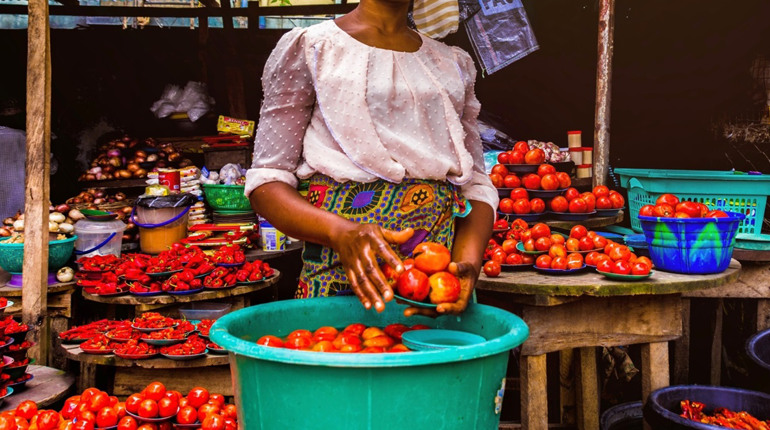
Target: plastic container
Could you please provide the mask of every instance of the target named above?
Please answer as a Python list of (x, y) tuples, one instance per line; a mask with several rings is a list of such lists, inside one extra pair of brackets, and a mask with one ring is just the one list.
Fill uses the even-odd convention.
[(744, 217), (743, 213), (727, 212), (728, 217), (720, 218), (667, 218), (639, 216), (652, 262), (658, 268), (676, 273), (697, 274), (719, 273), (725, 270), (729, 265), (739, 224)]
[(215, 211), (252, 211), (251, 206), (249, 201), (244, 194), (246, 186), (242, 185), (203, 184), (202, 185), (205, 199), (209, 206)]
[(192, 302), (178, 309), (180, 316), (188, 320), (217, 319), (226, 314), (230, 311), (232, 304), (228, 303), (200, 302)]
[(592, 164), (582, 164), (576, 166), (576, 177), (579, 178), (588, 178), (592, 177)]
[[(49, 241), (49, 245), (48, 268), (49, 272), (55, 272), (66, 264), (72, 255), (74, 249), (74, 245), (78, 238), (76, 234), (74, 237), (61, 240)], [(0, 266), (6, 271), (12, 274), (21, 274), (23, 269), (23, 263), (24, 243), (0, 243)]]
[(767, 196), (770, 192), (770, 175), (754, 175), (742, 174), (730, 171), (641, 169), (615, 168), (614, 172), (620, 177), (621, 186), (627, 189), (631, 227), (636, 231), (642, 231), (638, 217), (639, 209), (645, 204), (654, 204), (658, 196), (665, 193), (673, 193), (683, 200), (690, 200), (702, 203), (713, 209), (743, 213), (747, 216), (741, 223), (737, 233), (760, 234), (764, 218)]
[[(568, 143), (568, 147), (571, 148), (582, 147), (582, 131), (578, 130), (576, 131), (568, 131), (567, 133)], [(576, 164), (580, 164), (577, 161)]]
[(770, 328), (759, 332), (749, 338), (746, 343), (746, 351), (748, 355), (753, 361), (766, 370), (770, 371)]
[(121, 252), (123, 233), (127, 226), (124, 222), (116, 219), (104, 221), (98, 221), (83, 219), (75, 223), (74, 230), (79, 239), (75, 242), (75, 254), (79, 257), (88, 257), (96, 255), (104, 255), (111, 254), (119, 257)]
[(681, 386), (672, 386), (659, 389), (650, 394), (643, 408), (643, 416), (652, 429), (663, 430), (697, 429), (706, 430), (715, 430), (723, 427), (696, 422), (680, 416), (681, 412), (680, 401), (685, 400), (697, 401), (705, 404), (704, 413), (711, 415), (716, 407), (723, 407), (735, 412), (746, 411), (756, 418), (763, 420), (770, 418), (770, 395), (759, 392), (735, 388), (712, 386), (685, 385)]
[(179, 241), (187, 236), (188, 216), (190, 208), (197, 200), (193, 195), (184, 193), (165, 196), (144, 196), (137, 199), (131, 217), (131, 221), (138, 226), (141, 252), (152, 254), (157, 254), (167, 249), (174, 243)]
[(642, 401), (635, 401), (616, 405), (608, 409), (601, 415), (600, 422), (600, 430), (642, 430), (643, 424)]
[(581, 147), (571, 147), (569, 148), (568, 148), (571, 160), (576, 164), (574, 165), (582, 165), (583, 163), (583, 152)]
[[(210, 330), (211, 340), (229, 351), (239, 423), (244, 428), (323, 430), (365, 429), (376, 430), (409, 429), (442, 429), (446, 430), (497, 429), (509, 351), (524, 341), (529, 333), (528, 327), (519, 317), (498, 308), (472, 303), (461, 316), (442, 316), (435, 319), (419, 316), (403, 317), (404, 307), (391, 301), (382, 313), (365, 310), (356, 297), (348, 296), (271, 302), (235, 311), (219, 319)], [(467, 331), (483, 336), (487, 341), (481, 344), (435, 351), (374, 354), (319, 353), (261, 346), (254, 343), (261, 335), (272, 334), (285, 337), (292, 330), (302, 328), (311, 330), (328, 325), (340, 328), (354, 322), (383, 327), (391, 323), (426, 324), (432, 327)], [(303, 408), (299, 414), (296, 403), (304, 399), (322, 402), (322, 407)]]
[(263, 251), (281, 251), (285, 250), (286, 236), (267, 221), (261, 221), (259, 225), (259, 234), (260, 232), (259, 243)]

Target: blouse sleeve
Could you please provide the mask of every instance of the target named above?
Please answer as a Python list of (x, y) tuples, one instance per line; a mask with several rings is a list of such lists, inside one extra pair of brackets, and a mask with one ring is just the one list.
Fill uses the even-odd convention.
[(475, 94), (476, 69), (472, 59), (466, 51), (456, 47), (454, 48), (465, 84), (465, 103), (461, 120), (465, 134), (465, 147), (471, 155), (474, 161), (472, 179), (460, 187), (462, 192), (467, 199), (481, 201), (491, 206), (493, 210), (497, 209), (499, 201), (498, 193), (486, 172), (482, 147), (477, 120), (481, 106)]
[(301, 160), (303, 149), (303, 140), (312, 112), (315, 101), (315, 93), (310, 72), (306, 61), (304, 37), (306, 31), (302, 28), (295, 28), (282, 36), (266, 62), (262, 76), (263, 98), (255, 141), (252, 165), (246, 176), (245, 196), (249, 196), (252, 191), (265, 183), (279, 181), (297, 187), (298, 181), (295, 172)]

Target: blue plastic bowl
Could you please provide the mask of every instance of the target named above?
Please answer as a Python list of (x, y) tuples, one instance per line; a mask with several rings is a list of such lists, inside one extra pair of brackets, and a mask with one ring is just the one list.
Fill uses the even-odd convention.
[(770, 395), (764, 393), (743, 389), (713, 386), (684, 385), (666, 387), (652, 392), (649, 396), (643, 410), (644, 418), (651, 427), (656, 430), (675, 430), (688, 429), (715, 430), (723, 427), (719, 427), (690, 420), (680, 416), (681, 412), (680, 401), (685, 400), (697, 401), (705, 404), (704, 413), (713, 414), (714, 408), (723, 407), (735, 412), (744, 411), (761, 420), (770, 419)]
[[(48, 268), (50, 272), (55, 272), (66, 264), (70, 258), (74, 250), (74, 246), (77, 236), (74, 236), (66, 239), (53, 241), (49, 241), (49, 249)], [(10, 244), (6, 243), (0, 243), (0, 266), (6, 271), (13, 274), (18, 274), (22, 273), (23, 265), (24, 243), (18, 243)]]
[(757, 364), (765, 369), (770, 370), (770, 329), (769, 329), (758, 332), (749, 338), (746, 343), (746, 351), (750, 358)]
[(670, 218), (639, 216), (640, 221), (649, 250), (651, 260), (657, 268), (677, 273), (692, 274), (700, 274), (719, 273), (727, 269), (729, 265), (739, 224), (746, 216), (735, 212), (727, 212), (728, 217), (718, 218)]

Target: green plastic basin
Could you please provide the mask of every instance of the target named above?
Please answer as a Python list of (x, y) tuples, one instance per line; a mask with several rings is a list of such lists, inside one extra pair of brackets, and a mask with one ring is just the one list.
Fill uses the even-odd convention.
[[(50, 241), (49, 244), (48, 271), (55, 272), (66, 264), (70, 258), (74, 250), (74, 244), (77, 239), (77, 235), (73, 235), (72, 237), (60, 240)], [(10, 244), (6, 243), (0, 243), (0, 266), (6, 271), (13, 274), (18, 274), (22, 273), (23, 263), (24, 243), (18, 243)]]
[[(403, 317), (403, 306), (390, 302), (381, 314), (365, 310), (356, 297), (349, 296), (272, 302), (235, 311), (217, 320), (210, 330), (210, 339), (229, 351), (239, 422), (247, 429), (292, 429), (317, 430), (368, 429), (373, 430), (424, 429), (497, 429), (509, 351), (524, 342), (530, 332), (527, 326), (518, 316), (494, 307), (473, 303), (462, 316), (444, 316), (434, 319), (423, 317)], [(399, 353), (366, 354), (322, 353), (261, 346), (253, 342), (265, 334), (284, 336), (298, 328), (313, 330), (322, 326), (342, 327), (355, 322), (382, 327), (391, 323), (424, 324), (437, 328), (468, 331), (482, 336), (488, 340), (479, 344), (442, 350)]]

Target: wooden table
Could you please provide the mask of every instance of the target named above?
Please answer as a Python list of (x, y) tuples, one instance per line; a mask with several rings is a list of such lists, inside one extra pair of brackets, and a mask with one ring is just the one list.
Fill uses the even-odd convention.
[(161, 357), (141, 360), (129, 360), (118, 357), (113, 354), (101, 355), (90, 354), (82, 352), (78, 345), (61, 345), (68, 359), (80, 362), (82, 370), (78, 376), (78, 391), (96, 384), (96, 370), (101, 367), (113, 367), (115, 372), (111, 394), (119, 396), (125, 396), (140, 391), (148, 384), (153, 381), (159, 380), (179, 391), (186, 392), (204, 381), (207, 388), (214, 392), (219, 392), (228, 396), (233, 396), (228, 355), (224, 354), (208, 354), (204, 357), (196, 359), (179, 361)]
[(4, 403), (0, 407), (0, 411), (7, 411), (15, 409), (23, 400), (31, 400), (35, 402), (39, 409), (43, 409), (66, 397), (74, 384), (75, 380), (74, 376), (58, 369), (42, 366), (30, 365), (27, 372), (33, 374), (33, 379), (26, 383), (26, 387), (15, 392), (10, 396), (6, 398)]
[(738, 279), (741, 266), (736, 260), (732, 260), (729, 268), (724, 273), (709, 275), (685, 275), (656, 271), (650, 279), (634, 282), (619, 282), (606, 279), (597, 273), (589, 271), (577, 275), (563, 276), (547, 276), (534, 271), (505, 272), (496, 278), (481, 277), (477, 285), (479, 301), (511, 310), (521, 316), (530, 328), (530, 336), (522, 345), (520, 365), (521, 377), (521, 403), (522, 427), (531, 430), (548, 429), (546, 385), (546, 353), (578, 348), (580, 366), (577, 376), (578, 428), (590, 430), (599, 429), (599, 404), (595, 352), (595, 347), (642, 344), (642, 398), (646, 399), (650, 391), (669, 385), (668, 341), (676, 339), (682, 335), (681, 296), (683, 292), (712, 288)]

